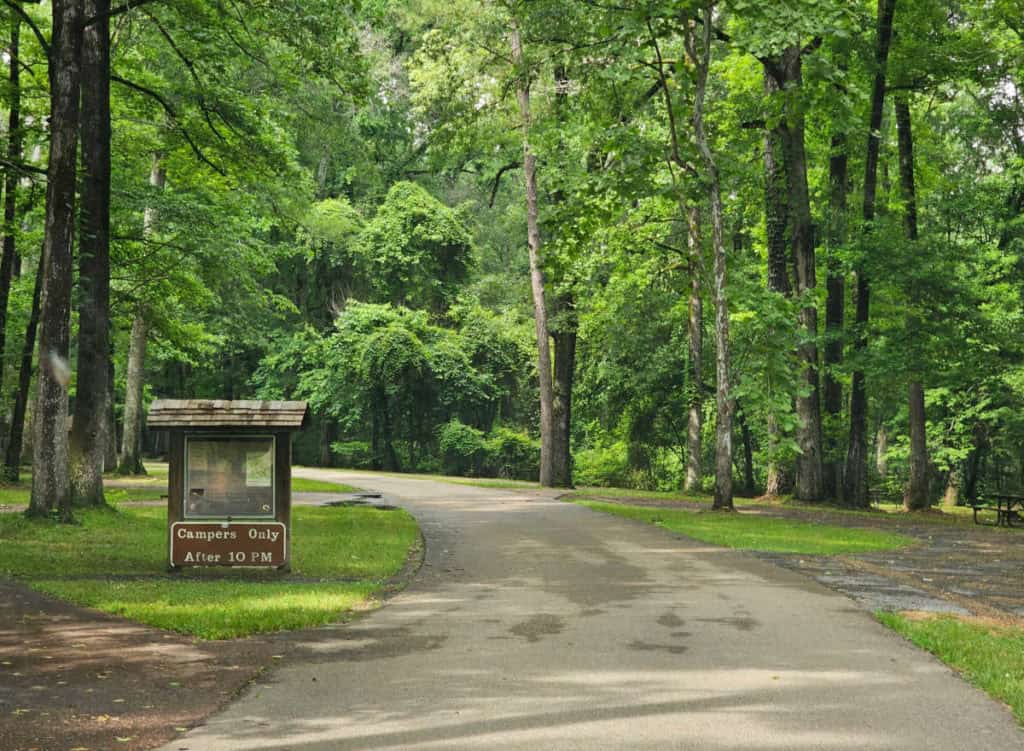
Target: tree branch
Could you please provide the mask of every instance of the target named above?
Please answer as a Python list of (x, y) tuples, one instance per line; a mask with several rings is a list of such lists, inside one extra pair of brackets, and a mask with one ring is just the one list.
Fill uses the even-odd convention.
[(5, 159), (0, 159), (0, 167), (6, 170), (9, 169), (27, 175), (41, 175), (45, 179), (48, 173), (47, 170), (25, 162), (16, 162)]
[(33, 33), (47, 57), (49, 57), (50, 51), (49, 43), (39, 28), (33, 20), (21, 6), (13, 0), (4, 0), (5, 4), (17, 14), (29, 27)]
[(109, 10), (86, 19), (83, 24), (83, 28), (91, 25), (101, 20), (123, 14), (137, 7), (159, 1), (160, 0), (129, 0), (122, 5), (114, 7)]
[(501, 167), (496, 174), (493, 181), (488, 207), (493, 208), (500, 182), (505, 172), (521, 167), (521, 162), (512, 162)]
[(177, 113), (170, 103), (161, 95), (155, 91), (146, 87), (111, 73), (111, 80), (148, 97), (159, 103), (178, 131), (186, 141), (197, 158), (217, 173), (225, 177), (227, 173), (208, 159), (187, 131), (178, 121)]

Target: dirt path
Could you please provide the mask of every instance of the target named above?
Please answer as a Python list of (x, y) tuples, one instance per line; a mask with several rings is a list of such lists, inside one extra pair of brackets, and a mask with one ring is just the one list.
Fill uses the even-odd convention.
[(150, 749), (177, 734), (176, 728), (190, 727), (227, 702), (272, 661), (280, 646), (268, 640), (245, 639), (232, 642), (200, 642), (72, 606), (36, 593), (20, 585), (0, 580), (0, 749), (7, 751), (45, 751), (135, 749)]

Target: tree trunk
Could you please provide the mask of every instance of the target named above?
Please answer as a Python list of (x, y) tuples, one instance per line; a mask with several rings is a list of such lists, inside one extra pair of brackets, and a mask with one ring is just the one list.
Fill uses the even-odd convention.
[(884, 422), (879, 425), (876, 435), (875, 454), (875, 469), (877, 474), (880, 479), (884, 480), (888, 473), (887, 459), (888, 445), (888, 439), (887, 430)]
[(701, 489), (702, 475), (702, 418), (703, 390), (702, 371), (703, 349), (703, 306), (701, 294), (701, 281), (703, 274), (703, 257), (700, 221), (700, 210), (698, 204), (690, 204), (687, 209), (688, 243), (690, 282), (690, 289), (688, 325), (690, 397), (687, 432), (687, 464), (685, 490), (694, 491)]
[(108, 386), (110, 347), (110, 261), (109, 248), (111, 172), (110, 155), (111, 126), (110, 119), (109, 20), (104, 14), (110, 9), (110, 0), (85, 0), (85, 16), (101, 18), (87, 26), (83, 34), (81, 117), (82, 160), (85, 172), (82, 188), (79, 247), (79, 330), (76, 393), (70, 444), (70, 477), (73, 500), (80, 505), (104, 506), (103, 468), (106, 443)]
[(19, 476), (23, 450), (23, 441), (27, 407), (29, 403), (35, 346), (41, 303), (41, 293), (45, 272), (45, 257), (41, 253), (35, 279), (30, 317), (26, 327), (19, 372), (19, 380), (13, 408), (9, 437), (5, 451), (4, 478), (9, 481), (16, 482)]
[(126, 379), (125, 398), (121, 447), (117, 472), (124, 475), (145, 475), (146, 471), (141, 458), (142, 444), (143, 396), (145, 357), (147, 342), (147, 324), (144, 314), (140, 312), (134, 317), (130, 338)]
[(986, 426), (981, 422), (974, 426), (972, 441), (972, 447), (964, 464), (964, 497), (973, 503), (978, 497), (978, 485), (984, 458), (988, 449), (988, 435)]
[(951, 468), (947, 473), (946, 484), (942, 502), (943, 509), (947, 511), (951, 511), (959, 505), (959, 479), (955, 468)]
[(823, 483), (826, 497), (835, 498), (839, 496), (842, 484), (842, 464), (838, 455), (839, 448), (835, 433), (843, 408), (842, 386), (835, 374), (843, 360), (842, 334), (845, 310), (845, 279), (835, 251), (846, 242), (846, 221), (848, 182), (848, 158), (846, 133), (838, 132), (832, 136), (831, 144), (832, 152), (829, 165), (830, 209), (826, 312), (825, 374), (824, 385), (824, 409), (829, 418), (829, 428), (826, 432)]
[[(871, 110), (866, 153), (863, 206), (864, 233), (869, 234), (874, 217), (882, 118), (886, 86), (887, 59), (892, 35), (892, 27), (896, 0), (878, 0), (876, 51), (876, 69), (871, 100)], [(850, 427), (844, 481), (844, 502), (852, 506), (865, 507), (869, 505), (867, 474), (867, 396), (864, 371), (859, 367), (853, 374), (851, 386)], [(863, 262), (856, 271), (856, 327), (855, 349), (860, 355), (867, 347), (867, 329), (869, 318), (870, 284)]]
[[(787, 190), (787, 180), (783, 155), (781, 128), (777, 126), (766, 131), (764, 142), (765, 198), (765, 213), (768, 260), (768, 288), (788, 298), (792, 292), (789, 269), (787, 235), (789, 212)], [(780, 438), (777, 418), (770, 413), (767, 422), (769, 457), (765, 493), (771, 496), (781, 495), (789, 490), (789, 482), (785, 470), (776, 457)], [(769, 96), (780, 89), (775, 78), (766, 70), (764, 74), (764, 90)]]
[(320, 425), (319, 446), (319, 466), (326, 467), (332, 467), (333, 463), (332, 444), (336, 437), (336, 424), (328, 417), (325, 415), (321, 417)]
[[(766, 131), (764, 141), (765, 198), (765, 214), (768, 261), (768, 288), (787, 297), (793, 292), (790, 278), (787, 236), (789, 215), (786, 166), (780, 125)], [(779, 91), (779, 84), (771, 74), (764, 71), (764, 91), (770, 95)]]
[(46, 515), (56, 506), (65, 522), (72, 519), (68, 464), (67, 398), (70, 369), (68, 361), (72, 275), (72, 251), (78, 142), (82, 0), (52, 0), (53, 27), (49, 65), (51, 99), (50, 122), (50, 142), (43, 255), (45, 263), (40, 324), (38, 386), (34, 415), (33, 476), (29, 515)]
[(824, 494), (822, 458), (822, 438), (817, 336), (817, 311), (814, 293), (817, 284), (814, 235), (809, 196), (805, 142), (805, 120), (800, 103), (794, 100), (793, 91), (802, 88), (802, 51), (798, 45), (783, 52), (780, 68), (784, 79), (778, 83), (787, 89), (787, 122), (782, 130), (786, 167), (786, 179), (791, 225), (791, 246), (795, 269), (796, 291), (802, 301), (799, 318), (803, 331), (803, 340), (797, 351), (803, 363), (804, 389), (796, 396), (796, 410), (798, 418), (797, 439), (800, 450), (796, 463), (795, 496), (802, 500), (820, 500)]
[(926, 509), (930, 506), (928, 468), (928, 456), (926, 442), (926, 431), (924, 389), (918, 381), (912, 381), (908, 387), (908, 398), (910, 430), (910, 471), (909, 482), (903, 498), (905, 510), (910, 511)]
[(571, 424), (572, 396), (575, 368), (577, 337), (577, 323), (574, 300), (571, 294), (559, 295), (557, 325), (551, 332), (554, 346), (554, 381), (552, 411), (553, 419), (552, 462), (551, 484), (555, 487), (572, 487)]
[[(912, 373), (908, 388), (908, 403), (910, 446), (909, 467), (909, 481), (904, 496), (904, 508), (909, 511), (925, 509), (930, 505), (928, 469), (929, 461), (927, 446), (924, 389), (920, 379), (918, 363), (914, 362), (910, 364)], [(913, 139), (909, 103), (905, 97), (896, 97), (894, 102), (899, 158), (900, 185), (904, 204), (904, 223), (907, 239), (913, 244), (918, 238), (918, 230), (914, 165)], [(919, 325), (916, 317), (912, 315), (908, 320), (907, 326), (913, 340)]]
[[(140, 305), (133, 320), (129, 346), (121, 447), (118, 460), (118, 474), (147, 474), (141, 457), (142, 447), (143, 394), (148, 327), (145, 310)], [(167, 175), (162, 165), (162, 154), (154, 153), (149, 181), (150, 186), (158, 190), (163, 190)], [(149, 207), (144, 211), (143, 236), (148, 239), (155, 231), (158, 218), (156, 208)]]
[(737, 420), (739, 424), (743, 446), (744, 460), (743, 470), (744, 472), (744, 493), (749, 496), (753, 496), (756, 493), (753, 470), (753, 445), (752, 438), (747, 421), (742, 410), (737, 409)]
[[(0, 364), (6, 353), (6, 332), (10, 286), (18, 263), (16, 238), (17, 228), (17, 203), (19, 176), (14, 166), (22, 161), (23, 145), (23, 132), (21, 120), (20, 57), (20, 17), (12, 9), (11, 14), (11, 31), (9, 51), (9, 115), (7, 153), (9, 165), (5, 171), (4, 190), (4, 213), (2, 255), (0, 262)], [(4, 368), (0, 366), (0, 394), (3, 389)]]
[(117, 468), (118, 456), (117, 426), (115, 414), (115, 395), (114, 391), (115, 375), (113, 352), (111, 348), (111, 354), (108, 359), (107, 398), (107, 428), (105, 438), (104, 461), (104, 471), (113, 471)]
[(534, 309), (535, 327), (538, 350), (538, 372), (540, 399), (540, 436), (541, 440), (540, 485), (544, 487), (554, 487), (555, 473), (553, 449), (554, 430), (552, 366), (544, 277), (541, 265), (541, 242), (538, 217), (538, 200), (536, 174), (536, 159), (530, 144), (530, 133), (531, 121), (529, 72), (524, 68), (522, 46), (518, 27), (513, 19), (510, 30), (510, 37), (513, 62), (517, 69), (517, 97), (522, 125), (524, 158), (523, 169), (526, 193), (527, 213), (527, 233), (531, 287)]
[(704, 11), (702, 43), (698, 52), (692, 26), (687, 29), (686, 40), (689, 55), (697, 70), (693, 119), (695, 141), (704, 166), (710, 206), (714, 263), (715, 329), (716, 353), (716, 479), (713, 506), (715, 510), (733, 510), (732, 450), (733, 404), (730, 392), (729, 369), (730, 365), (728, 307), (726, 292), (727, 268), (724, 238), (724, 223), (719, 174), (704, 128), (704, 102), (709, 69), (712, 37), (712, 10), (709, 5)]

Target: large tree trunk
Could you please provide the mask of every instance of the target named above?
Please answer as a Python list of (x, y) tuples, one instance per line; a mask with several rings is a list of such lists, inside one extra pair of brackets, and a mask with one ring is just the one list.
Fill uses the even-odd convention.
[[(878, 0), (876, 51), (876, 69), (872, 93), (865, 165), (863, 216), (866, 232), (870, 232), (875, 213), (880, 132), (885, 97), (887, 62), (892, 33), (893, 18), (896, 0)], [(850, 427), (844, 482), (844, 502), (852, 506), (867, 507), (870, 503), (867, 478), (867, 397), (864, 371), (859, 367), (853, 374), (851, 386)], [(856, 272), (856, 327), (855, 349), (860, 354), (867, 348), (867, 328), (869, 320), (870, 284), (863, 262)]]
[(139, 311), (134, 318), (130, 337), (126, 381), (121, 450), (119, 456), (117, 472), (124, 475), (140, 475), (147, 474), (141, 458), (142, 444), (143, 397), (145, 355), (147, 344), (147, 323), (143, 313)]
[(828, 224), (828, 267), (827, 278), (824, 398), (824, 409), (829, 418), (829, 430), (825, 433), (824, 492), (827, 497), (834, 498), (839, 497), (842, 483), (842, 464), (838, 455), (839, 447), (835, 435), (843, 407), (842, 386), (835, 374), (843, 360), (842, 334), (845, 309), (845, 280), (836, 250), (845, 243), (848, 182), (848, 158), (846, 133), (838, 132), (833, 135), (831, 141), (832, 152), (829, 167), (830, 201), (830, 220)]
[[(850, 189), (850, 157), (845, 124), (836, 127), (831, 138), (831, 152), (828, 159), (828, 223), (827, 276), (825, 282), (825, 296), (824, 407), (827, 423), (824, 440), (823, 491), (827, 498), (841, 498), (843, 494), (843, 461), (840, 455), (839, 427), (843, 412), (843, 386), (836, 374), (843, 363), (843, 328), (846, 317), (846, 281), (838, 252), (846, 243), (847, 199)], [(848, 66), (846, 51), (836, 53), (836, 67), (845, 73)], [(836, 122), (841, 124), (843, 117), (837, 116)]]
[(690, 283), (690, 293), (688, 311), (688, 343), (690, 394), (687, 433), (687, 464), (685, 486), (686, 491), (700, 490), (703, 473), (701, 464), (702, 452), (703, 385), (702, 376), (703, 344), (703, 306), (701, 292), (701, 281), (703, 274), (703, 256), (700, 221), (700, 210), (698, 204), (690, 204), (687, 209), (688, 244)]
[[(912, 363), (911, 369), (912, 373), (908, 386), (908, 403), (910, 446), (909, 467), (909, 480), (904, 495), (904, 508), (909, 511), (926, 509), (930, 504), (928, 468), (929, 462), (927, 447), (924, 389), (920, 379), (918, 363)], [(896, 97), (894, 102), (897, 131), (901, 190), (905, 208), (904, 223), (907, 238), (913, 244), (918, 238), (918, 231), (913, 141), (909, 103), (904, 97)], [(908, 329), (913, 336), (920, 323), (912, 315), (908, 321)]]
[(100, 18), (85, 28), (83, 35), (81, 119), (82, 156), (85, 173), (82, 188), (79, 247), (79, 329), (76, 391), (70, 446), (70, 476), (73, 500), (81, 505), (104, 506), (103, 469), (106, 444), (108, 386), (110, 347), (110, 261), (109, 248), (111, 171), (110, 156), (111, 124), (110, 119), (109, 20), (105, 15), (110, 7), (110, 0), (85, 0), (85, 16)]
[(788, 104), (795, 101), (793, 91), (802, 88), (802, 53), (800, 47), (794, 45), (783, 53), (780, 66), (783, 78), (779, 83), (787, 88), (787, 123), (782, 130), (791, 226), (791, 245), (795, 268), (796, 292), (804, 300), (798, 317), (803, 330), (803, 340), (797, 351), (803, 363), (804, 389), (796, 396), (796, 409), (798, 418), (797, 439), (800, 450), (796, 463), (795, 496), (802, 500), (820, 500), (824, 493), (822, 459), (822, 438), (817, 337), (817, 311), (814, 293), (817, 284), (814, 234), (810, 208), (805, 143), (805, 118), (800, 104), (794, 107)]
[(82, 0), (52, 0), (53, 27), (49, 65), (51, 99), (49, 160), (43, 256), (45, 263), (40, 326), (38, 386), (34, 419), (33, 458), (33, 479), (29, 515), (46, 515), (56, 506), (65, 522), (72, 519), (68, 464), (68, 434), (67, 429), (69, 368), (70, 306), (72, 279), (72, 255), (78, 142)]
[(5, 452), (4, 479), (13, 482), (18, 481), (23, 450), (23, 441), (27, 407), (29, 403), (35, 346), (41, 303), (41, 293), (45, 272), (45, 257), (41, 253), (35, 279), (30, 317), (26, 327), (20, 364), (18, 388), (16, 392), (9, 435)]
[(550, 333), (554, 343), (554, 381), (552, 411), (553, 421), (552, 460), (551, 485), (557, 487), (572, 487), (571, 425), (572, 393), (575, 370), (577, 335), (577, 323), (574, 300), (571, 294), (563, 294), (558, 299), (557, 324)]
[[(767, 130), (764, 141), (765, 198), (766, 235), (768, 256), (768, 289), (788, 297), (793, 293), (789, 270), (787, 232), (789, 213), (785, 164), (780, 126)], [(789, 491), (789, 479), (784, 468), (776, 457), (780, 440), (780, 433), (776, 416), (769, 413), (767, 425), (769, 456), (765, 492), (771, 496), (781, 495)], [(765, 70), (764, 77), (764, 90), (769, 95), (779, 90), (778, 81)], [(769, 383), (769, 391), (773, 385)]]
[(715, 485), (713, 509), (733, 511), (732, 448), (732, 436), (734, 404), (730, 392), (730, 362), (728, 309), (726, 292), (727, 266), (724, 239), (724, 221), (718, 168), (708, 142), (704, 125), (704, 102), (709, 69), (712, 37), (712, 10), (710, 6), (704, 10), (702, 42), (698, 51), (692, 27), (687, 30), (687, 49), (697, 70), (693, 119), (695, 141), (703, 163), (709, 197), (714, 258), (715, 331), (716, 351), (716, 438)]
[[(797, 350), (804, 365), (804, 387), (797, 395), (797, 441), (801, 451), (797, 457), (796, 496), (803, 500), (820, 500), (824, 493), (821, 442), (821, 401), (818, 370), (818, 312), (813, 290), (817, 287), (817, 273), (814, 254), (814, 230), (811, 218), (811, 204), (807, 181), (807, 157), (805, 145), (805, 119), (801, 103), (797, 96), (803, 85), (803, 54), (799, 45), (786, 48), (778, 57), (764, 60), (766, 92), (784, 90), (784, 123), (768, 134), (765, 145), (766, 211), (770, 249), (772, 244), (783, 245), (786, 239), (778, 236), (779, 213), (783, 204), (775, 192), (779, 191), (777, 168), (773, 163), (778, 158), (777, 143), (781, 142), (785, 163), (785, 203), (790, 221), (791, 254), (796, 272), (796, 291), (801, 297), (800, 324), (804, 331), (803, 340)], [(774, 259), (769, 249), (769, 283), (780, 284), (776, 279), (784, 265), (784, 256), (780, 256), (776, 246)]]
[[(7, 152), (8, 167), (5, 172), (4, 189), (4, 213), (2, 255), (0, 262), (0, 364), (3, 360), (6, 352), (6, 331), (11, 280), (15, 273), (18, 262), (16, 237), (17, 203), (19, 177), (14, 165), (22, 162), (23, 142), (23, 131), (21, 119), (20, 58), (20, 16), (11, 10), (11, 31), (9, 51), (9, 114)], [(0, 366), (0, 393), (2, 393), (4, 368)]]
[(541, 241), (538, 216), (538, 197), (536, 175), (536, 159), (530, 144), (530, 133), (531, 121), (529, 72), (524, 67), (521, 39), (517, 25), (513, 19), (510, 30), (510, 38), (513, 62), (517, 69), (517, 98), (522, 123), (524, 160), (523, 164), (527, 209), (527, 233), (531, 286), (534, 309), (535, 327), (538, 351), (538, 371), (540, 402), (540, 434), (541, 440), (540, 485), (544, 487), (554, 487), (555, 479), (554, 454), (553, 449), (554, 432), (552, 361), (551, 357), (544, 277), (541, 265)]

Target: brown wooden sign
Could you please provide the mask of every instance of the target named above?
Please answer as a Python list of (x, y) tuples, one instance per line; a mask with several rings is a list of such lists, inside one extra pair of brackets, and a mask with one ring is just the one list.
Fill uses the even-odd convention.
[(287, 536), (285, 524), (278, 522), (174, 522), (170, 529), (170, 562), (173, 567), (196, 566), (245, 566), (276, 567), (283, 566), (287, 560)]

